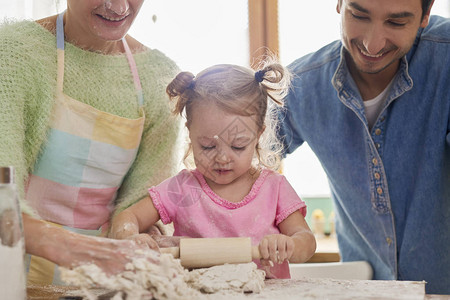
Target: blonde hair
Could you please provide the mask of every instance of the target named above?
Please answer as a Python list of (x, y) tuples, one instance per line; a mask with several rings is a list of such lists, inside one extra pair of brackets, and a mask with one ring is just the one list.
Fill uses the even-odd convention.
[[(282, 65), (272, 60), (266, 60), (258, 72), (251, 69), (236, 65), (224, 64), (215, 65), (200, 72), (195, 78), (191, 72), (181, 72), (167, 86), (166, 91), (172, 101), (176, 101), (173, 113), (182, 115), (185, 110), (186, 124), (188, 130), (192, 120), (192, 111), (199, 103), (213, 103), (229, 114), (254, 117), (259, 133), (263, 132), (256, 146), (256, 156), (258, 164), (273, 169), (277, 169), (280, 163), (281, 143), (275, 138), (276, 123), (275, 107), (283, 105), (283, 99), (288, 90), (290, 81), (290, 74)], [(189, 149), (185, 156), (189, 156)]]

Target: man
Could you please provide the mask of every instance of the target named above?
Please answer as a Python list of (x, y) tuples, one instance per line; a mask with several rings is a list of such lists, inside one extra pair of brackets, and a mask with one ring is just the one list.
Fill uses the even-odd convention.
[(336, 229), (342, 261), (366, 260), (373, 266), (374, 279), (425, 280), (427, 293), (450, 294), (450, 20), (429, 14), (433, 0), (338, 0), (337, 12), (341, 14), (342, 39), (293, 62), (290, 66), (293, 76), (292, 88), (286, 100), (286, 107), (280, 114), (281, 128), (279, 133), (289, 154), (304, 142), (308, 143), (319, 159), (328, 177), (337, 215)]

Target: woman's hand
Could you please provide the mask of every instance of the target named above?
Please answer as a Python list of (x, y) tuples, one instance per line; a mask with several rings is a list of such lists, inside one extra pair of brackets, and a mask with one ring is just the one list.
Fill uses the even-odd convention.
[(270, 266), (271, 262), (280, 264), (284, 262), (285, 260), (289, 260), (294, 253), (295, 245), (293, 238), (282, 234), (270, 234), (272, 235), (267, 235), (260, 241), (259, 245), (259, 249), (261, 256), (261, 264), (266, 266)]
[[(121, 240), (117, 240), (106, 238), (87, 236), (69, 232), (65, 237), (64, 241), (60, 247), (58, 255), (54, 255), (54, 262), (65, 267), (72, 268), (79, 265), (93, 263), (102, 269), (106, 274), (111, 275), (119, 273), (125, 270), (126, 264), (130, 263), (133, 259), (143, 257), (141, 250), (153, 251), (146, 245), (136, 243), (136, 241), (128, 239)], [(155, 258), (152, 262), (158, 264), (158, 256), (155, 252)]]
[[(23, 214), (23, 218), (26, 252), (30, 254), (42, 257), (58, 265), (68, 268), (72, 268), (84, 264), (89, 264), (94, 263), (99, 267), (107, 274), (111, 275), (124, 271), (127, 263), (131, 262), (134, 258), (138, 258), (144, 256), (135, 250), (149, 249), (147, 245), (138, 245), (135, 241), (126, 239), (120, 240), (98, 237), (87, 236), (79, 234), (57, 227)], [(158, 263), (157, 255), (155, 252), (155, 259), (154, 263)]]

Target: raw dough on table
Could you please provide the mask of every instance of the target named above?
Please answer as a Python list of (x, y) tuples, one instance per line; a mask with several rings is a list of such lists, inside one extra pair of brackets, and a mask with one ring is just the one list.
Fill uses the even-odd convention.
[[(89, 294), (89, 288), (98, 287), (123, 292), (127, 296), (126, 300), (141, 299), (198, 299), (201, 294), (196, 290), (188, 286), (185, 281), (188, 271), (183, 268), (180, 263), (169, 254), (159, 254), (153, 251), (140, 251), (144, 257), (135, 259), (126, 266), (126, 271), (108, 277), (99, 267), (94, 264), (81, 265), (71, 270), (61, 267), (61, 278), (68, 284), (81, 287), (88, 299), (96, 299), (97, 297)], [(112, 299), (121, 299), (121, 293), (119, 293)], [(156, 261), (160, 263), (151, 263)]]
[[(264, 286), (265, 272), (258, 269), (253, 262), (245, 264), (225, 265), (196, 270), (189, 272), (181, 266), (179, 259), (175, 259), (169, 254), (159, 254), (153, 251), (140, 251), (144, 257), (134, 260), (126, 266), (126, 271), (113, 276), (107, 276), (100, 268), (93, 264), (80, 265), (71, 270), (61, 267), (61, 278), (70, 285), (81, 287), (89, 300), (98, 298), (88, 292), (90, 288), (97, 287), (119, 291), (112, 300), (119, 300), (126, 295), (126, 300), (155, 299), (204, 299), (208, 298), (205, 293), (220, 293), (220, 295), (233, 295), (251, 292), (259, 293)], [(151, 263), (156, 261), (160, 263)]]
[(238, 264), (228, 264), (199, 269), (189, 272), (188, 277), (188, 284), (200, 291), (207, 293), (212, 293), (232, 291), (240, 293), (247, 292), (260, 293), (264, 286), (265, 272), (258, 269), (255, 263), (251, 262), (252, 263)]

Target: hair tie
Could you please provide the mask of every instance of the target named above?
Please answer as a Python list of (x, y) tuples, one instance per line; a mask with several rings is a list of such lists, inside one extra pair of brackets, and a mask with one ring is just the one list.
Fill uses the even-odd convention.
[(264, 70), (260, 70), (256, 72), (255, 73), (255, 80), (259, 83), (263, 81), (263, 78), (265, 74), (265, 71)]
[(193, 79), (188, 86), (187, 89), (194, 89), (195, 85), (195, 81)]

